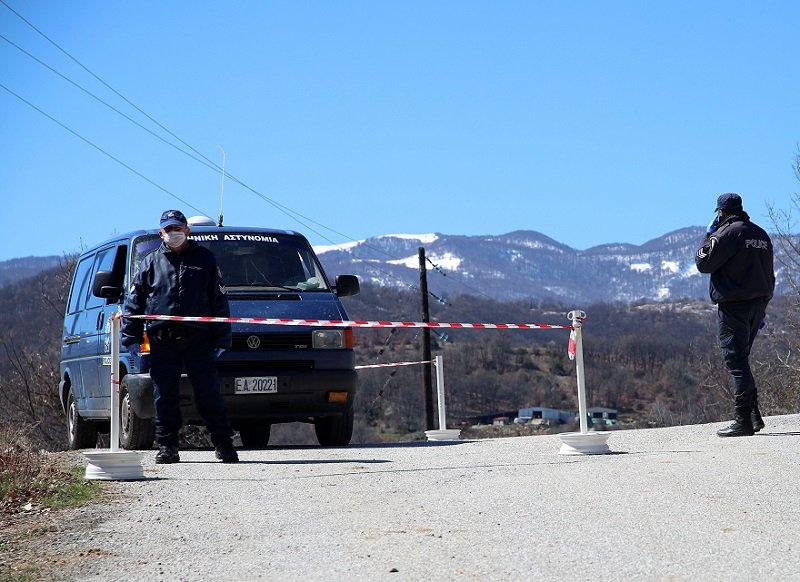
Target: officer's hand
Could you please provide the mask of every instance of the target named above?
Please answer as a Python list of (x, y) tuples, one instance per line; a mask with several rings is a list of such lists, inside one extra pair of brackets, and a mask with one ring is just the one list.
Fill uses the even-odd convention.
[(139, 344), (143, 343), (143, 338), (139, 337), (139, 338), (132, 336), (123, 335), (121, 341), (121, 345), (129, 348), (134, 345), (138, 348)]

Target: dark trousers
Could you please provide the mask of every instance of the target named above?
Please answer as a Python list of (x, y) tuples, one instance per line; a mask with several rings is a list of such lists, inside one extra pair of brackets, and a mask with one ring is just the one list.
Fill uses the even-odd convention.
[(749, 419), (752, 408), (757, 402), (757, 391), (749, 362), (749, 355), (761, 323), (764, 319), (767, 301), (759, 298), (751, 300), (722, 303), (718, 304), (718, 323), (720, 347), (725, 365), (733, 380), (735, 413)]
[(225, 446), (230, 444), (233, 432), (227, 418), (225, 403), (220, 394), (214, 353), (204, 330), (184, 330), (173, 338), (166, 329), (152, 333), (150, 374), (154, 388), (156, 439), (159, 445), (178, 446), (182, 422), (179, 387), (182, 370), (184, 366), (192, 385), (197, 409), (203, 419), (215, 446)]

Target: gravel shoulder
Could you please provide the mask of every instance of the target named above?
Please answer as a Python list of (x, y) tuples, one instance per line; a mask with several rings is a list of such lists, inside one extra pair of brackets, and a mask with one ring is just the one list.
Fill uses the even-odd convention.
[(53, 561), (56, 567), (40, 571), (45, 580), (339, 580), (506, 579), (510, 578), (628, 580), (800, 580), (800, 414), (766, 418), (767, 428), (754, 437), (721, 439), (714, 434), (718, 424), (614, 432), (608, 443), (614, 454), (597, 456), (561, 456), (557, 435), (460, 442), (354, 446), (336, 449), (289, 447), (240, 452), (242, 463), (227, 466), (214, 461), (213, 451), (183, 451), (180, 465), (154, 465), (154, 451), (145, 454), (145, 481), (109, 483), (106, 502), (52, 516), (57, 526), (37, 540), (37, 559)]

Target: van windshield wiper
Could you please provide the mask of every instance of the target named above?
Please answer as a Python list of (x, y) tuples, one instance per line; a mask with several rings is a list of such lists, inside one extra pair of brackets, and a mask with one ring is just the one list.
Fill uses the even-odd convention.
[(227, 284), (226, 287), (231, 288), (260, 288), (277, 289), (296, 292), (300, 289), (297, 287), (290, 287), (282, 285), (275, 284), (268, 282), (262, 282), (260, 283), (243, 283)]

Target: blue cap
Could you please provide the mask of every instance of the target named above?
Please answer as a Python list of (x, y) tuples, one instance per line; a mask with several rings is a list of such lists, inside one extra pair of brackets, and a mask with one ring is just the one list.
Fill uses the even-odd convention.
[(178, 210), (167, 210), (161, 215), (160, 224), (160, 228), (165, 228), (172, 225), (187, 226), (187, 220), (184, 214)]
[(717, 205), (715, 209), (716, 211), (720, 210), (727, 211), (741, 211), (743, 205), (741, 197), (736, 193), (726, 193), (719, 196), (717, 200)]

